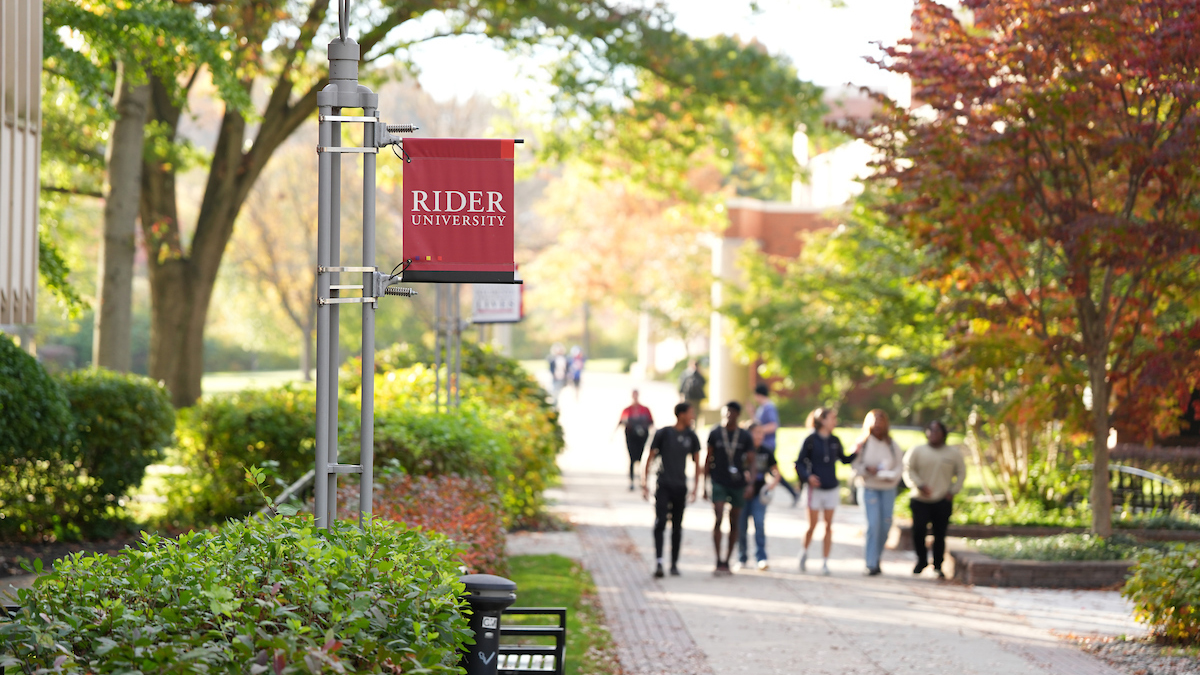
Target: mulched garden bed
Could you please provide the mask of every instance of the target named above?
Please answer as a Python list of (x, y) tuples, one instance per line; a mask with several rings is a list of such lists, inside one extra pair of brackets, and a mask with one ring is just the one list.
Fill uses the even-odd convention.
[(1150, 638), (1140, 639), (1104, 638), (1075, 636), (1069, 636), (1085, 650), (1104, 661), (1115, 669), (1129, 675), (1200, 675), (1200, 658), (1195, 657), (1195, 647), (1189, 650), (1161, 645)]
[(55, 561), (69, 554), (77, 552), (116, 554), (125, 547), (134, 545), (137, 541), (133, 536), (105, 541), (73, 542), (59, 542), (40, 544), (0, 542), (0, 578), (28, 574), (21, 566), (22, 560), (32, 565), (34, 560), (41, 559), (44, 569), (50, 569)]

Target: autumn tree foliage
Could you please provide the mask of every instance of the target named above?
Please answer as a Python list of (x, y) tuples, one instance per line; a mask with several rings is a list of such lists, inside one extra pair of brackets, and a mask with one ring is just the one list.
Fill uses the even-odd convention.
[[(169, 93), (181, 81), (188, 92), (198, 79), (198, 67), (183, 67), (171, 77), (151, 76), (148, 124), (156, 133), (147, 145), (139, 213), (148, 258), (151, 293), (151, 377), (165, 381), (177, 406), (189, 406), (200, 396), (204, 330), (218, 272), (242, 208), (273, 154), (316, 110), (317, 93), (328, 84), (324, 48), (334, 34), (329, 0), (231, 0), (218, 3), (190, 3), (217, 31), (238, 46), (223, 53), (244, 92), (263, 92), (252, 105), (226, 104), (212, 153), (204, 158), (205, 186), (195, 220), (183, 221), (176, 187), (181, 173), (191, 167), (174, 142), (187, 118), (185, 102)], [(685, 95), (687, 105), (742, 105), (764, 112), (782, 111), (795, 104), (800, 84), (768, 54), (729, 38), (695, 41), (674, 28), (672, 15), (660, 2), (634, 8), (609, 0), (479, 0), (373, 0), (353, 4), (350, 33), (360, 45), (362, 77), (370, 77), (376, 65), (391, 63), (410, 67), (413, 48), (421, 42), (456, 35), (477, 35), (516, 51), (538, 45), (562, 56), (549, 70), (560, 117), (570, 113), (574, 129), (608, 126), (640, 84), (630, 73), (646, 73), (681, 86), (664, 93)], [(777, 89), (750, 91), (745, 84), (764, 81)]]
[(886, 51), (879, 65), (912, 78), (914, 107), (907, 110), (888, 103), (867, 138), (882, 154), (879, 177), (900, 192), (893, 214), (931, 255), (928, 275), (963, 292), (956, 312), (974, 317), (966, 329), (976, 340), (990, 333), (1020, 335), (1044, 366), (1042, 395), (1058, 399), (1093, 439), (1093, 530), (1103, 536), (1111, 532), (1111, 494), (1108, 488), (1108, 437), (1115, 418), (1136, 415), (1135, 423), (1167, 432), (1200, 376), (1200, 317), (1195, 298), (1200, 292), (1200, 177), (1195, 159), (1200, 151), (1200, 14), (1189, 0), (965, 0), (959, 13), (928, 0), (916, 4), (913, 37)]

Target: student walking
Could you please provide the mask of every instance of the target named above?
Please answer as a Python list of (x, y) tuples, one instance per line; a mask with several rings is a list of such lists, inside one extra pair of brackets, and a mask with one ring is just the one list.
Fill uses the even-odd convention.
[(569, 371), (569, 363), (564, 346), (557, 343), (552, 346), (548, 359), (549, 370), (551, 378), (551, 392), (556, 407), (559, 402), (561, 393), (566, 384)]
[[(762, 428), (763, 437), (762, 446), (774, 455), (776, 448), (776, 432), (779, 427), (780, 418), (775, 404), (770, 400), (770, 392), (767, 384), (761, 383), (755, 387), (756, 406), (754, 414), (754, 422)], [(800, 495), (799, 491), (780, 475), (778, 481), (788, 492), (792, 498), (792, 507), (796, 506)]]
[(700, 371), (697, 359), (689, 360), (689, 365), (681, 377), (679, 388), (680, 400), (690, 404), (694, 414), (699, 415), (700, 406), (705, 396), (706, 379)]
[(860, 483), (858, 500), (865, 512), (867, 523), (864, 545), (865, 561), (868, 575), (875, 576), (881, 573), (880, 562), (885, 543), (892, 524), (893, 510), (903, 466), (904, 456), (902, 450), (890, 435), (890, 421), (885, 411), (876, 409), (869, 412), (863, 422), (863, 433), (856, 446), (852, 467)]
[[(738, 536), (742, 510), (746, 503), (747, 493), (752, 491), (747, 479), (753, 467), (753, 442), (749, 433), (738, 426), (742, 406), (736, 401), (730, 401), (722, 408), (722, 424), (713, 428), (708, 436), (705, 472), (712, 482), (712, 500), (715, 517), (715, 522), (712, 536), (716, 560), (715, 574), (730, 574), (729, 560)], [(729, 507), (729, 529), (724, 558), (721, 553), (722, 523), (727, 503)]]
[(938, 578), (945, 578), (942, 567), (944, 557), (946, 532), (953, 507), (953, 498), (962, 488), (966, 475), (965, 463), (958, 448), (946, 446), (947, 430), (942, 421), (934, 420), (926, 427), (925, 432), (928, 443), (910, 449), (903, 459), (903, 471), (905, 482), (917, 491), (911, 498), (913, 547), (917, 555), (917, 562), (912, 574), (920, 574), (928, 565), (926, 544), (927, 526), (931, 525), (934, 539), (933, 548), (933, 566)]
[(650, 409), (639, 403), (639, 391), (635, 389), (631, 392), (632, 401), (631, 405), (624, 409), (617, 424), (618, 428), (624, 426), (624, 433), (629, 459), (629, 490), (633, 491), (635, 487), (635, 470), (642, 457), (650, 432), (654, 425), (653, 418)]
[(574, 390), (576, 402), (580, 396), (581, 380), (585, 362), (585, 357), (580, 347), (572, 345), (569, 355), (568, 375), (571, 384)]
[[(655, 578), (663, 578), (663, 557), (664, 537), (668, 516), (672, 524), (670, 572), (672, 576), (679, 576), (677, 565), (681, 547), (683, 513), (687, 503), (695, 501), (699, 487), (698, 483), (702, 472), (699, 461), (700, 442), (692, 427), (694, 412), (688, 403), (678, 403), (674, 410), (676, 421), (673, 426), (659, 429), (654, 436), (644, 466), (642, 491), (644, 499), (649, 500), (649, 478), (650, 468), (656, 458), (660, 458), (655, 495), (655, 513), (654, 538), (656, 557)], [(686, 465), (689, 456), (694, 464), (693, 484), (690, 493), (687, 486)]]
[(755, 553), (757, 568), (764, 571), (769, 567), (764, 526), (765, 516), (772, 492), (781, 481), (774, 450), (767, 449), (763, 443), (764, 432), (762, 425), (752, 424), (748, 430), (755, 448), (753, 472), (753, 492), (748, 495), (739, 524), (738, 552), (740, 565), (744, 568), (748, 561), (748, 528), (752, 518), (755, 530)]
[(833, 433), (837, 423), (837, 410), (821, 406), (811, 413), (807, 424), (813, 431), (803, 442), (796, 464), (797, 473), (801, 481), (807, 485), (808, 528), (799, 560), (800, 571), (806, 571), (808, 550), (817, 526), (819, 518), (823, 517), (825, 523), (822, 574), (829, 575), (828, 560), (832, 545), (832, 524), (835, 510), (840, 502), (839, 482), (836, 476), (836, 462), (850, 463), (853, 456), (846, 456), (841, 440)]

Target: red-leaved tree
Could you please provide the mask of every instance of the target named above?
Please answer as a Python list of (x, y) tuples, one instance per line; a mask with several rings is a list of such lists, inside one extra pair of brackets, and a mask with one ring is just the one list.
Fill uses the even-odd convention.
[(879, 65), (912, 78), (912, 108), (886, 107), (867, 137), (883, 154), (878, 179), (894, 184), (902, 196), (894, 214), (922, 245), (930, 246), (929, 274), (961, 289), (966, 299), (953, 310), (974, 317), (970, 331), (1016, 331), (1034, 338), (1033, 347), (1075, 396), (1076, 424), (1093, 438), (1093, 532), (1111, 533), (1111, 493), (1108, 487), (1108, 437), (1114, 414), (1137, 412), (1140, 424), (1169, 427), (1178, 414), (1179, 394), (1196, 385), (1200, 350), (1200, 318), (1195, 299), (1200, 293), (1200, 172), (1200, 15), (1193, 0), (965, 0), (957, 13), (930, 0), (919, 0), (914, 15), (912, 38), (887, 51)]

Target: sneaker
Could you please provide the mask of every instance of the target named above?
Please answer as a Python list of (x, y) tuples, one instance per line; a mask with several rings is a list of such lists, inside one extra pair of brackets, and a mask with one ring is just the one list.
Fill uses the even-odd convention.
[(807, 553), (802, 553), (799, 559), (799, 568), (801, 572), (805, 572), (806, 570), (807, 557)]
[(672, 564), (669, 571), (670, 575), (676, 577), (681, 576), (679, 569), (676, 565)]
[(870, 576), (877, 576), (881, 574), (881, 569), (877, 567), (873, 568), (869, 568), (865, 571), (865, 575)]
[(757, 568), (761, 571), (765, 571), (769, 569), (769, 565), (768, 561), (764, 559), (757, 562)]
[(731, 564), (731, 570), (735, 572), (740, 571), (746, 566), (745, 561), (739, 561)]
[(824, 576), (828, 576), (831, 574), (829, 569), (828, 566), (827, 562), (823, 562), (822, 567), (822, 573)]
[(664, 578), (664, 572), (663, 567), (661, 563), (657, 563), (654, 573), (654, 578)]
[(918, 562), (914, 568), (912, 573), (915, 575), (920, 575), (927, 566), (927, 564), (923, 562)]
[(727, 575), (731, 574), (729, 563), (726, 561), (718, 561), (714, 574), (721, 576)]
[(635, 485), (632, 481), (629, 486), (629, 491), (634, 491), (635, 489)]

